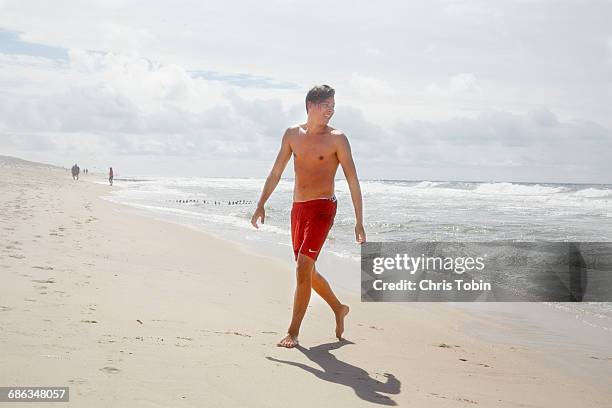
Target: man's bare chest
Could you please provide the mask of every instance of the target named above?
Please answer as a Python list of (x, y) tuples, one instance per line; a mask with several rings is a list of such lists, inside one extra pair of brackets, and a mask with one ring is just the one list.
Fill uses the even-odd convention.
[(328, 162), (337, 161), (335, 147), (332, 142), (331, 137), (323, 137), (307, 139), (306, 137), (302, 137), (294, 141), (292, 147), (294, 160), (297, 162), (307, 163), (312, 162), (318, 162), (322, 164)]

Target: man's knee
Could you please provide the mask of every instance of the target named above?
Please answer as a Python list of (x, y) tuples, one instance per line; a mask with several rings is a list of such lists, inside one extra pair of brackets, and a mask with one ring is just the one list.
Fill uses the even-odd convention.
[(310, 283), (311, 281), (314, 268), (314, 260), (306, 255), (299, 254), (297, 261), (297, 265), (296, 269), (297, 277), (298, 284)]

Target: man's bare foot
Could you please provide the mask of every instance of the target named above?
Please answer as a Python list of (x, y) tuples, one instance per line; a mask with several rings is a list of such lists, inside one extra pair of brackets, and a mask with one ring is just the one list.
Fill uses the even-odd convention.
[(295, 337), (289, 334), (276, 345), (279, 347), (293, 348), (299, 344), (298, 341), (297, 336)]
[(342, 305), (339, 312), (336, 315), (336, 337), (340, 340), (342, 340), (342, 335), (344, 331), (344, 320), (350, 309), (347, 305)]

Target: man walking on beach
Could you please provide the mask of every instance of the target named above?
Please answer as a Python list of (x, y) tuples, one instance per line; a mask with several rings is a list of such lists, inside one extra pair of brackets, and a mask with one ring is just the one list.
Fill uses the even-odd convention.
[(334, 192), (334, 179), (338, 166), (341, 165), (349, 187), (356, 217), (355, 236), (358, 243), (364, 243), (366, 238), (363, 224), (361, 191), (348, 140), (344, 133), (328, 125), (335, 108), (334, 89), (327, 85), (321, 85), (311, 88), (306, 97), (307, 123), (291, 126), (285, 132), (278, 155), (265, 184), (251, 222), (254, 227), (258, 228), (257, 219), (263, 224), (265, 217), (264, 205), (276, 187), (292, 154), (294, 158), (295, 179), (291, 217), (291, 229), (294, 254), (297, 263), (296, 272), (297, 284), (294, 297), (293, 313), (287, 336), (279, 342), (278, 346), (290, 348), (298, 345), (299, 330), (309, 302), (312, 288), (330, 305), (335, 315), (336, 325), (336, 337), (341, 340), (344, 329), (344, 320), (349, 311), (349, 306), (340, 303), (325, 278), (318, 273), (315, 263), (336, 215), (337, 202)]

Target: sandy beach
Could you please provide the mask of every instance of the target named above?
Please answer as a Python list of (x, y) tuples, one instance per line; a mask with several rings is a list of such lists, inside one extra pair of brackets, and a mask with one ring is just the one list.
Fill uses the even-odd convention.
[[(568, 344), (520, 342), (522, 331), (500, 314), (494, 325), (487, 325), (474, 313), (445, 304), (425, 303), (401, 304), (360, 302), (359, 293), (339, 292), (339, 297), (352, 308), (346, 322), (345, 342), (335, 340), (333, 313), (314, 293), (301, 331), (299, 349), (276, 348), (289, 323), (295, 278), (291, 264), (279, 259), (260, 256), (241, 246), (189, 228), (144, 217), (126, 207), (103, 200), (112, 187), (92, 182), (105, 179), (93, 173), (74, 182), (65, 169), (0, 157), (0, 301), (0, 386), (70, 386), (70, 402), (62, 405), (77, 407), (354, 407), (382, 405), (409, 407), (606, 407), (612, 400), (612, 355), (580, 350), (562, 364)], [(464, 330), (479, 324), (486, 337)], [(506, 338), (505, 342), (489, 340), (496, 337)], [(334, 272), (321, 270), (323, 276)]]

